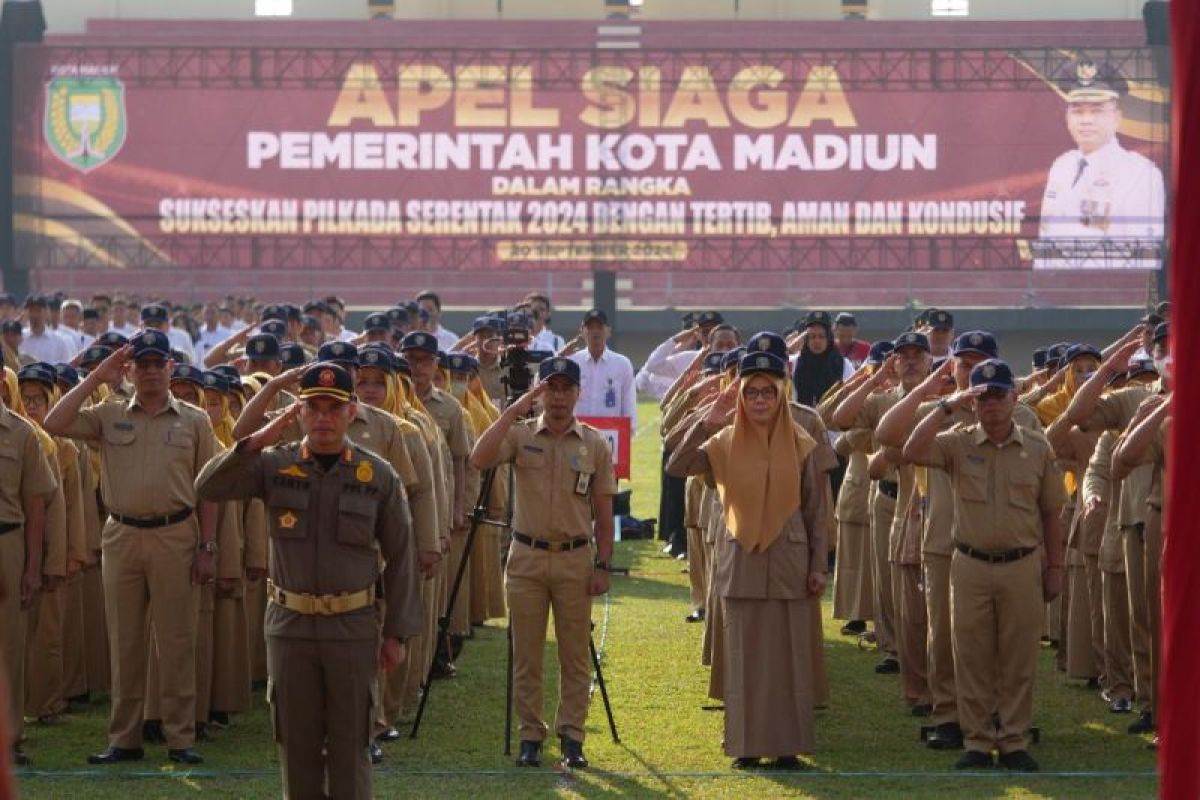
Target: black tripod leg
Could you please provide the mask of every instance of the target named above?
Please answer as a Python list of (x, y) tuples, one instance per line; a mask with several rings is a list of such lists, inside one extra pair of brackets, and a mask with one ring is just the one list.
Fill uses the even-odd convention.
[(487, 503), (496, 474), (494, 468), (484, 472), (480, 492), (472, 517), (464, 547), (463, 556), (458, 565), (448, 598), (444, 614), (439, 619), (435, 643), (432, 649), (433, 657), (430, 662), (422, 689), (422, 694), (409, 738), (416, 738), (422, 720), (425, 707), (431, 692), (438, 648), (447, 635), (454, 607), (465, 575), (473, 545), (480, 524), (487, 514)]
[(619, 737), (607, 691), (600, 663), (593, 639), (589, 636), (589, 648), (591, 656), (602, 698), (612, 739), (614, 743), (620, 743)]
[(507, 631), (507, 667), (505, 728), (504, 741), (505, 745), (504, 752), (506, 756), (511, 755), (513, 696), (514, 689), (513, 680), (513, 659), (514, 655), (511, 622), (511, 614)]

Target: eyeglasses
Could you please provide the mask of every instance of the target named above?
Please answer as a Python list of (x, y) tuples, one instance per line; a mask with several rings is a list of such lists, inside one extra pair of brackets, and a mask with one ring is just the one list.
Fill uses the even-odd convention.
[(747, 388), (743, 390), (742, 395), (748, 401), (753, 401), (758, 399), (762, 399), (768, 401), (772, 401), (776, 399), (778, 395), (777, 389), (772, 386), (758, 388)]

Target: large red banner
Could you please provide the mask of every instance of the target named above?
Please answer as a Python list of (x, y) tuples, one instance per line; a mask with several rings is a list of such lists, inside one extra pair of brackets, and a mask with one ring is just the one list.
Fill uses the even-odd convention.
[[(810, 27), (745, 25), (603, 26), (563, 23), (518, 27), (506, 48), (482, 41), (486, 25), (406, 24), (404, 44), (386, 47), (371, 26), (339, 26), (334, 46), (326, 28), (260, 28), (243, 44), (227, 41), (220, 26), (151, 30), (134, 26), (20, 50), (17, 95), (26, 113), (17, 133), (17, 225), (25, 261), (34, 269), (160, 267), (235, 270), (284, 268), (315, 259), (334, 269), (428, 268), (438, 247), (449, 251), (439, 269), (827, 270), (840, 264), (871, 269), (1153, 269), (1159, 265), (1165, 203), (1161, 170), (1168, 132), (1165, 92), (1156, 85), (1149, 51), (1132, 45), (1129, 26), (1091, 24), (1093, 47), (923, 47), (919, 26), (895, 26), (894, 50), (870, 45), (880, 37), (828, 37), (815, 47)], [(1081, 122), (1072, 92), (1101, 91)]]

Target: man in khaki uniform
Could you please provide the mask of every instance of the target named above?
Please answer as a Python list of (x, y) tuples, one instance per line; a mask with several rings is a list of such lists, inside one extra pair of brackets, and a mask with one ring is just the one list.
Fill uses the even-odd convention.
[[(6, 727), (12, 740), (0, 742), (0, 746), (11, 747), (15, 765), (23, 766), (31, 762), (18, 746), (23, 733), (23, 701), (25, 694), (25, 646), (27, 610), (42, 587), (42, 558), (47, 506), (57, 487), (51, 467), (32, 424), (9, 409), (9, 403), (15, 403), (18, 398), (8, 398), (0, 404), (0, 621), (0, 655), (7, 678), (7, 695), (9, 707), (0, 711), (8, 716)], [(0, 384), (0, 391), (8, 393), (8, 384)]]
[[(101, 492), (110, 516), (103, 533), (103, 576), (112, 655), (113, 687), (108, 750), (88, 758), (95, 765), (142, 759), (142, 719), (146, 681), (148, 620), (153, 619), (161, 670), (161, 707), (170, 761), (195, 765), (203, 759), (191, 749), (195, 735), (195, 666), (197, 586), (214, 579), (216, 508), (209, 503), (198, 506), (192, 481), (216, 450), (216, 439), (207, 413), (170, 396), (170, 342), (160, 331), (144, 331), (105, 360), (51, 410), (44, 423), (47, 432), (99, 445), (101, 460)], [(102, 381), (116, 381), (131, 360), (130, 374), (135, 391), (133, 398), (80, 409)]]
[[(553, 608), (560, 670), (560, 698), (555, 725), (565, 766), (578, 769), (589, 765), (583, 753), (584, 728), (588, 705), (591, 596), (607, 592), (613, 543), (612, 502), (616, 484), (608, 443), (596, 430), (575, 420), (574, 407), (579, 396), (580, 366), (567, 358), (552, 358), (539, 364), (539, 383), (508, 408), (480, 437), (471, 456), (471, 465), (482, 471), (507, 463), (514, 464), (515, 508), (511, 546), (506, 567), (506, 585), (513, 640), (513, 678), (521, 744), (518, 766), (539, 766), (541, 744), (548, 730), (543, 718), (542, 664), (548, 612)], [(537, 418), (522, 420), (540, 398), (544, 409)]]
[[(1062, 477), (1044, 435), (1015, 425), (1016, 384), (1009, 366), (991, 358), (978, 364), (970, 373), (970, 387), (939, 403), (940, 413), (930, 414), (919, 424), (903, 448), (903, 457), (919, 465), (947, 471), (957, 500), (956, 539), (950, 574), (951, 620), (959, 717), (967, 751), (955, 766), (961, 770), (992, 767), (992, 749), (998, 749), (1000, 765), (1019, 772), (1038, 769), (1027, 749), (1027, 734), (1032, 722), (1033, 695), (1043, 603), (1062, 591), (1064, 576), (1064, 545), (1059, 515), (1066, 500)], [(975, 404), (978, 423), (940, 432), (947, 416)], [(1032, 555), (1045, 553), (1045, 565)]]
[[(212, 461), (196, 481), (197, 493), (209, 501), (263, 497), (269, 522), (271, 546), (269, 596), (266, 627), (275, 740), (278, 744), (285, 797), (325, 796), (361, 800), (371, 797), (371, 772), (368, 751), (378, 694), (377, 669), (394, 670), (405, 658), (405, 641), (421, 629), (415, 546), (401, 480), (388, 462), (349, 441), (346, 432), (358, 408), (350, 375), (336, 364), (318, 363), (307, 370), (299, 383), (301, 402)], [(297, 417), (305, 433), (302, 442), (273, 447)]]

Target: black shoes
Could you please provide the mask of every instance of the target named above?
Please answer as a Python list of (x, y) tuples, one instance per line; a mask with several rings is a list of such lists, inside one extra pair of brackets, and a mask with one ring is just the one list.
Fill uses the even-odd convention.
[(786, 771), (795, 771), (804, 770), (808, 768), (800, 759), (794, 756), (778, 757), (769, 765), (768, 769)]
[(1027, 751), (1023, 750), (1020, 750), (1000, 755), (998, 761), (998, 765), (1011, 771), (1030, 772), (1038, 771), (1039, 767), (1037, 763)]
[(377, 742), (387, 743), (396, 741), (401, 738), (400, 732), (394, 727), (390, 726), (375, 737)]
[(1132, 712), (1132, 704), (1129, 698), (1119, 697), (1112, 700), (1110, 704), (1110, 712), (1117, 714), (1126, 714)]
[(688, 623), (697, 623), (705, 621), (705, 609), (696, 609), (685, 617), (684, 621)]
[(143, 723), (143, 741), (147, 743), (156, 744), (164, 744), (166, 739), (161, 720), (145, 720)]
[(220, 711), (211, 711), (209, 717), (209, 725), (218, 728), (224, 728), (229, 726), (230, 722), (230, 717), (228, 712)]
[(990, 769), (993, 765), (992, 757), (990, 753), (985, 753), (978, 751), (968, 750), (954, 763), (954, 768), (958, 770), (969, 770)]
[(168, 749), (168, 759), (172, 762), (187, 765), (197, 765), (203, 763), (204, 758), (191, 749), (183, 748), (185, 749)]
[(370, 760), (373, 765), (378, 765), (382, 763), (384, 755), (382, 748), (375, 740), (369, 743), (369, 754)]
[(730, 768), (737, 770), (741, 770), (754, 769), (760, 767), (760, 759), (756, 757), (740, 757), (733, 760)]
[(841, 635), (850, 636), (855, 636), (860, 635), (866, 632), (866, 622), (862, 620), (850, 620), (840, 630)]
[(898, 661), (893, 658), (886, 658), (876, 665), (875, 670), (876, 674), (898, 674), (900, 670)]
[(577, 741), (565, 736), (560, 736), (560, 747), (562, 755), (562, 764), (572, 769), (583, 769), (588, 767), (589, 763), (584, 755), (582, 742)]
[(12, 753), (12, 761), (13, 765), (19, 767), (30, 766), (32, 762), (29, 756), (18, 746), (14, 746)]
[(541, 741), (523, 740), (520, 743), (520, 752), (516, 762), (516, 766), (521, 767), (538, 767), (541, 763), (540, 755), (541, 745)]
[(910, 707), (910, 712), (913, 717), (929, 717), (932, 713), (932, 705), (928, 704), (918, 704)]
[(91, 755), (87, 758), (88, 763), (94, 765), (111, 765), (126, 762), (141, 761), (144, 757), (144, 748), (123, 748), (111, 747), (102, 753)]
[(1142, 711), (1136, 720), (1127, 727), (1127, 732), (1131, 734), (1136, 734), (1151, 733), (1155, 732), (1155, 727), (1151, 711)]
[(958, 723), (951, 722), (938, 724), (932, 734), (927, 738), (926, 743), (929, 748), (936, 750), (955, 750), (963, 748), (963, 737), (961, 728)]

